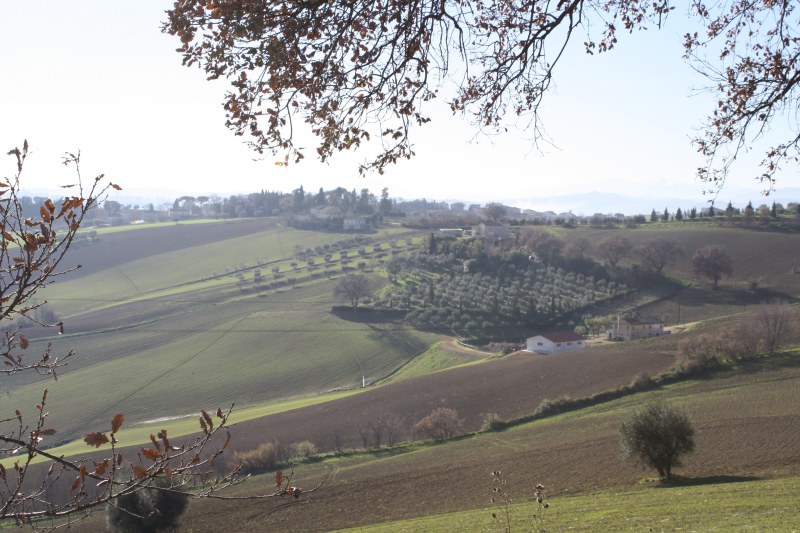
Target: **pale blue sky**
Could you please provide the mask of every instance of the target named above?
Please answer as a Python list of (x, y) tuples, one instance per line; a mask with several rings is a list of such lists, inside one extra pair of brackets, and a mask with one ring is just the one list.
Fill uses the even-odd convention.
[[(158, 0), (130, 2), (88, 1), (63, 2), (55, 0), (20, 2), (6, 0), (0, 20), (0, 45), (3, 74), (0, 86), (0, 147), (4, 152), (28, 138), (34, 150), (25, 185), (37, 189), (72, 180), (58, 162), (62, 152), (82, 150), (85, 174), (105, 173), (132, 195), (217, 194), (221, 195), (265, 189), (289, 191), (302, 184), (308, 190), (340, 186), (378, 191), (387, 186), (391, 195), (409, 198), (460, 199), (479, 202), (516, 200), (518, 206), (540, 206), (548, 196), (593, 191), (618, 192), (633, 196), (689, 198), (703, 203), (702, 186), (693, 175), (701, 161), (688, 140), (713, 102), (711, 95), (694, 93), (704, 82), (681, 58), (681, 37), (686, 25), (678, 12), (663, 29), (621, 36), (618, 50), (599, 56), (585, 56), (579, 35), (557, 73), (555, 91), (547, 96), (541, 117), (554, 145), (532, 149), (526, 131), (517, 131), (491, 138), (479, 137), (464, 119), (451, 116), (445, 102), (429, 104), (434, 123), (413, 132), (418, 157), (389, 169), (385, 175), (357, 176), (357, 166), (364, 156), (341, 153), (325, 166), (308, 157), (301, 165), (277, 168), (271, 155), (261, 161), (225, 127), (221, 103), (225, 84), (207, 82), (199, 70), (182, 67), (175, 38), (160, 34), (160, 23), (171, 2)], [(737, 167), (720, 199), (749, 198), (761, 203), (752, 163)], [(789, 169), (778, 187), (796, 185), (797, 169)], [(0, 169), (5, 176), (14, 172), (11, 158)]]

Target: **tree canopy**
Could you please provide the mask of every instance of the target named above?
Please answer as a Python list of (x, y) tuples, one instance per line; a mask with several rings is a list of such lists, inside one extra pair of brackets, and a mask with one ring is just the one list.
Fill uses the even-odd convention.
[(696, 250), (692, 258), (692, 262), (695, 273), (708, 277), (712, 280), (712, 288), (717, 289), (720, 278), (724, 275), (730, 277), (733, 273), (733, 264), (732, 259), (726, 251), (724, 246), (713, 244), (704, 246)]
[(682, 456), (692, 452), (695, 448), (694, 436), (695, 430), (687, 416), (680, 410), (663, 402), (652, 402), (636, 411), (620, 426), (621, 445), (624, 455), (645, 465), (656, 469), (661, 478), (671, 479), (673, 466), (680, 466)]
[[(359, 169), (383, 171), (387, 165), (414, 155), (410, 129), (430, 121), (421, 104), (438, 97), (446, 100), (453, 112), (469, 115), (478, 129), (502, 132), (510, 122), (526, 119), (537, 141), (542, 134), (538, 113), (568, 46), (579, 40), (588, 55), (612, 51), (623, 34), (668, 24), (668, 17), (685, 16), (702, 29), (684, 36), (684, 57), (708, 79), (709, 89), (716, 91), (717, 101), (694, 140), (706, 163), (697, 173), (711, 185), (721, 187), (730, 167), (741, 150), (746, 149), (777, 120), (794, 117), (798, 111), (800, 28), (794, 2), (707, 2), (696, 0), (679, 16), (670, 0), (564, 0), (543, 2), (500, 0), (328, 0), (252, 0), (246, 1), (176, 0), (162, 29), (180, 39), (184, 65), (198, 65), (210, 79), (227, 78), (231, 86), (224, 98), (228, 126), (238, 135), (247, 135), (256, 151), (285, 154), (284, 164), (304, 158), (303, 150), (296, 145), (295, 133), (299, 122), (306, 122), (317, 139), (316, 154), (323, 162), (338, 151), (357, 148), (373, 139), (377, 144), (376, 155)], [(770, 188), (782, 162), (794, 161), (800, 142), (797, 126), (790, 122), (788, 134), (765, 152), (759, 177)]]

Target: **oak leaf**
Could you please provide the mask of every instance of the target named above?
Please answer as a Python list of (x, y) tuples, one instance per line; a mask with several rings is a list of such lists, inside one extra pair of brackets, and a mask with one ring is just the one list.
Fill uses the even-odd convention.
[(113, 416), (111, 423), (112, 427), (112, 433), (116, 433), (122, 425), (124, 422), (124, 416), (122, 413), (118, 413)]
[(93, 432), (85, 435), (84, 440), (88, 445), (98, 448), (102, 445), (108, 443), (109, 439), (104, 433), (98, 432)]
[(158, 460), (161, 456), (160, 452), (156, 449), (152, 448), (141, 448), (141, 452), (148, 458), (154, 461)]

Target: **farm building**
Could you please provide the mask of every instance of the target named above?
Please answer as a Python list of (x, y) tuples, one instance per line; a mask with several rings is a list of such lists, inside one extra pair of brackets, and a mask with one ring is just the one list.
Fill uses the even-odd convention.
[(528, 338), (526, 344), (526, 351), (535, 352), (541, 354), (549, 354), (585, 348), (586, 345), (582, 336), (572, 332), (556, 332), (552, 333), (547, 333)]
[(486, 241), (509, 240), (512, 236), (508, 225), (489, 225), (482, 223), (477, 226), (474, 226), (471, 231), (472, 236)]
[(609, 339), (615, 339), (628, 341), (629, 340), (660, 336), (669, 333), (663, 329), (663, 325), (662, 321), (656, 318), (648, 317), (618, 317), (616, 328), (608, 331)]
[(455, 237), (457, 238), (462, 236), (464, 232), (461, 228), (440, 228), (439, 231), (440, 236), (445, 237)]
[(352, 231), (357, 230), (362, 230), (368, 227), (367, 220), (363, 217), (347, 217), (343, 219), (343, 229)]

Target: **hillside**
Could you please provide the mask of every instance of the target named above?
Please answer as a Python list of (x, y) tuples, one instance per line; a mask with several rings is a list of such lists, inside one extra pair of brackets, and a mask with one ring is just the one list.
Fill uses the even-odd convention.
[[(515, 501), (529, 500), (535, 483), (545, 483), (554, 506), (561, 495), (634, 486), (644, 473), (639, 468), (620, 462), (617, 427), (629, 411), (649, 398), (665, 398), (686, 409), (698, 429), (698, 452), (689, 457), (679, 473), (699, 483), (713, 483), (715, 479), (800, 476), (800, 415), (795, 408), (800, 387), (800, 368), (795, 357), (783, 368), (720, 375), (708, 380), (692, 381), (504, 431), (419, 450), (409, 454), (367, 462), (342, 460), (302, 468), (302, 474), (309, 482), (317, 476), (327, 475), (329, 486), (307, 506), (288, 507), (270, 517), (273, 523), (305, 530), (328, 529), (487, 506), (491, 485), (490, 470), (504, 470), (513, 488)], [(203, 523), (215, 509), (211, 508), (196, 515), (197, 523)], [(347, 509), (347, 513), (335, 513), (333, 509)], [(266, 515), (253, 514), (250, 521)]]
[[(256, 528), (267, 520), (273, 527), (307, 531), (321, 531), (423, 517), (473, 509), (479, 512), (433, 520), (395, 523), (376, 528), (381, 531), (416, 530), (455, 531), (474, 530), (501, 531), (503, 526), (491, 521), (490, 512), (500, 512), (500, 505), (491, 506), (492, 470), (501, 470), (515, 502), (530, 502), (535, 484), (544, 483), (556, 525), (588, 532), (613, 516), (624, 531), (649, 526), (644, 508), (651, 505), (666, 523), (680, 523), (681, 515), (662, 511), (671, 504), (664, 501), (664, 490), (656, 483), (639, 484), (643, 476), (653, 475), (619, 459), (618, 425), (638, 404), (653, 399), (665, 399), (686, 410), (697, 428), (697, 450), (678, 471), (676, 486), (703, 487), (702, 493), (725, 491), (725, 483), (772, 480), (796, 490), (800, 477), (800, 414), (796, 409), (800, 387), (800, 354), (785, 356), (636, 394), (498, 432), (479, 434), (438, 445), (412, 445), (376, 453), (346, 455), (296, 466), (295, 483), (308, 488), (325, 479), (325, 485), (304, 503), (284, 500), (255, 504), (211, 501), (192, 506), (181, 527), (203, 532), (218, 529), (232, 514), (242, 529)], [(740, 507), (747, 524), (758, 529), (770, 519), (783, 523), (795, 516), (793, 507), (772, 509), (769, 485), (763, 494), (751, 493), (762, 505)], [(598, 503), (608, 510), (597, 515), (585, 507), (580, 515), (564, 515), (560, 503), (574, 496), (597, 493), (618, 495), (612, 503)], [(296, 419), (310, 418), (306, 436), (325, 435), (327, 415), (344, 412), (348, 401), (323, 413), (314, 408), (297, 412)], [(269, 481), (269, 473), (239, 488), (239, 493), (258, 491)], [(725, 520), (704, 507), (705, 527), (714, 527)], [(467, 417), (484, 411), (476, 401)], [(315, 433), (313, 421), (321, 422)], [(442, 374), (460, 374), (454, 370)]]
[[(165, 416), (185, 416), (206, 407), (255, 405), (337, 389), (355, 388), (387, 376), (442, 337), (393, 324), (378, 327), (341, 319), (330, 313), (335, 282), (350, 269), (349, 259), (337, 260), (323, 269), (321, 257), (315, 265), (299, 264), (298, 251), (335, 244), (337, 256), (349, 249), (354, 256), (361, 245), (350, 235), (298, 231), (277, 226), (274, 221), (243, 225), (246, 236), (237, 233), (238, 223), (223, 222), (101, 233), (98, 242), (78, 248), (75, 253), (86, 266), (40, 293), (64, 317), (65, 335), (32, 329), (28, 333), (33, 349), (43, 349), (51, 342), (55, 353), (77, 352), (55, 382), (49, 383), (52, 424), (62, 428), (57, 442), (83, 434), (104, 421), (109, 411), (124, 412), (131, 424)], [(44, 383), (34, 375), (23, 375), (7, 384), (7, 391), (22, 406), (37, 403)], [(388, 229), (372, 236), (371, 248), (403, 236), (402, 247), (409, 231)], [(252, 282), (256, 264), (266, 264), (280, 272), (258, 286)], [(378, 254), (369, 254), (367, 272), (380, 284)], [(176, 248), (171, 241), (179, 235), (193, 245)]]
[[(489, 413), (506, 420), (531, 415), (544, 401), (584, 397), (625, 386), (642, 374), (655, 375), (673, 366), (678, 344), (695, 330), (643, 341), (603, 345), (550, 357), (518, 353), (481, 362), (489, 353), (472, 352), (458, 356), (441, 348), (446, 333), (461, 333), (461, 327), (421, 322), (419, 330), (385, 313), (331, 313), (334, 286), (347, 272), (362, 271), (374, 284), (376, 306), (406, 302), (416, 304), (418, 321), (435, 301), (455, 312), (457, 291), (473, 291), (472, 305), (500, 308), (511, 292), (521, 299), (507, 311), (507, 323), (525, 333), (529, 329), (511, 322), (526, 313), (525, 301), (536, 303), (530, 316), (547, 317), (543, 324), (571, 327), (574, 323), (559, 324), (559, 311), (603, 309), (606, 314), (634, 304), (642, 313), (669, 315), (680, 303), (681, 323), (737, 314), (768, 297), (797, 298), (800, 294), (793, 270), (799, 235), (706, 226), (647, 226), (637, 229), (552, 228), (566, 243), (599, 242), (613, 230), (636, 244), (659, 235), (677, 240), (687, 252), (664, 272), (673, 279), (629, 289), (622, 283), (549, 266), (537, 266), (502, 270), (494, 281), (488, 266), (465, 285), (457, 285), (459, 261), (445, 268), (425, 251), (429, 235), (394, 226), (366, 235), (300, 231), (266, 220), (257, 222), (185, 224), (155, 228), (100, 232), (98, 240), (76, 249), (86, 266), (44, 290), (43, 297), (65, 318), (65, 335), (30, 329), (31, 346), (42, 350), (50, 341), (59, 354), (74, 348), (76, 354), (57, 382), (49, 382), (49, 421), (60, 430), (52, 444), (67, 441), (106, 424), (110, 412), (124, 412), (129, 426), (163, 418), (189, 416), (202, 408), (260, 406), (330, 391), (365, 389), (358, 394), (235, 423), (231, 452), (251, 450), (264, 442), (312, 441), (320, 452), (362, 448), (364, 428), (383, 417), (396, 421), (399, 441), (411, 441), (413, 424), (437, 407), (456, 408), (467, 432), (477, 431)], [(629, 410), (649, 397), (665, 397), (686, 408), (701, 430), (697, 453), (685, 467), (693, 478), (797, 476), (799, 414), (795, 411), (798, 374), (797, 356), (785, 356), (772, 363), (755, 363), (702, 380), (689, 380), (494, 433), (473, 435), (438, 446), (403, 444), (386, 451), (350, 454), (301, 465), (298, 482), (306, 486), (327, 478), (325, 490), (300, 509), (285, 505), (270, 519), (283, 526), (314, 531), (485, 507), (491, 469), (508, 471), (523, 500), (540, 480), (558, 494), (625, 488), (641, 476), (633, 466), (619, 465), (616, 428)], [(725, 243), (734, 259), (734, 276), (715, 291), (691, 272), (689, 257), (698, 246)], [(7, 382), (7, 394), (22, 406), (36, 404), (44, 384), (33, 375)], [(192, 510), (185, 524), (199, 531), (221, 527), (214, 514), (223, 510), (214, 502)], [(237, 526), (253, 527), (273, 506), (264, 509), (236, 508)], [(403, 258), (406, 271), (387, 282), (389, 260)], [(546, 298), (525, 298), (526, 282)], [(745, 445), (735, 444), (738, 435), (757, 435)], [(591, 257), (600, 257), (595, 246), (584, 250)], [(237, 490), (260, 492), (247, 484)], [(185, 247), (170, 240), (185, 237)], [(508, 327), (499, 321), (488, 330)]]

